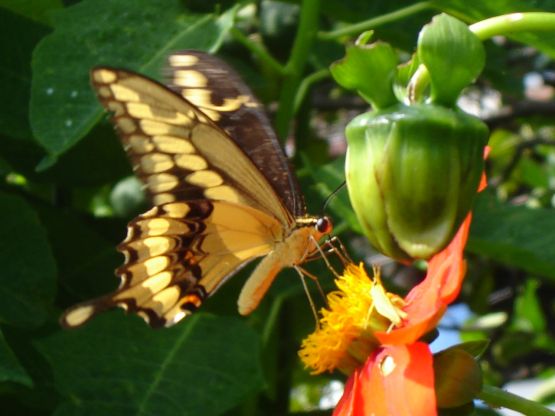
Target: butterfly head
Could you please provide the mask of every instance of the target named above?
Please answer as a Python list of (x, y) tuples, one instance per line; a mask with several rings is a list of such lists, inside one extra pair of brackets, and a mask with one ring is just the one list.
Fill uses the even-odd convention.
[(333, 230), (333, 224), (330, 218), (326, 216), (322, 216), (322, 217), (317, 218), (315, 223), (314, 226), (315, 230), (320, 234), (320, 237), (327, 235), (329, 235)]
[(307, 217), (297, 218), (296, 222), (298, 227), (308, 227), (304, 229), (312, 229), (309, 234), (318, 241), (323, 237), (332, 233), (333, 229), (333, 224), (330, 218), (326, 216), (317, 217), (315, 216), (305, 216)]

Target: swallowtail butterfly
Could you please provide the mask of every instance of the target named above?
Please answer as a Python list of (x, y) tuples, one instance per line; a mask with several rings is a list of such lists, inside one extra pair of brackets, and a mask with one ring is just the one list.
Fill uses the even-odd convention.
[(91, 71), (92, 84), (102, 105), (113, 114), (111, 118), (138, 178), (142, 181), (154, 207), (128, 223), (127, 238), (117, 247), (125, 256), (125, 263), (115, 271), (122, 281), (116, 291), (100, 298), (78, 304), (65, 312), (60, 321), (64, 327), (79, 327), (99, 312), (117, 306), (138, 314), (154, 327), (171, 326), (193, 312), (230, 277), (252, 260), (263, 257), (245, 284), (238, 300), (239, 313), (247, 314), (255, 309), (277, 274), (285, 267), (297, 267), (317, 251), (317, 241), (331, 232), (331, 221), (326, 217), (308, 216), (299, 187), (261, 105), (234, 71), (219, 59), (199, 51), (185, 51), (170, 55), (167, 86), (133, 72), (109, 67), (98, 67)]

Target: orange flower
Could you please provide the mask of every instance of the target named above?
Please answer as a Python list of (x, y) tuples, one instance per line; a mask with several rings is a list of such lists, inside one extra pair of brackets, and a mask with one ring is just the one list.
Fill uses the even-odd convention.
[(428, 263), (428, 271), (424, 280), (412, 289), (404, 299), (385, 291), (380, 281), (379, 270), (374, 270), (373, 280), (368, 277), (362, 266), (347, 265), (343, 276), (336, 281), (339, 290), (328, 295), (328, 309), (323, 310), (319, 328), (305, 339), (299, 354), (304, 363), (316, 373), (337, 369), (351, 375), (345, 389), (343, 397), (334, 412), (335, 416), (433, 416), (437, 414), (434, 387), (433, 358), (427, 344), (417, 341), (436, 326), (448, 306), (459, 294), (466, 269), (463, 252), (467, 240), (471, 217), (470, 213), (452, 241), (443, 251), (435, 255)]
[(362, 368), (355, 371), (349, 379), (345, 388), (343, 396), (335, 409), (333, 416), (366, 416), (370, 415), (381, 416), (433, 416), (437, 415), (434, 383), (433, 358), (427, 344), (420, 342), (409, 345), (383, 346), (374, 351)]

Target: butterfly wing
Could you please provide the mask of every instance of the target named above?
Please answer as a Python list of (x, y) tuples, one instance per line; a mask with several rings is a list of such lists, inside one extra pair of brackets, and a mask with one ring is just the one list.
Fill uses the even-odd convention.
[(116, 293), (75, 306), (63, 315), (62, 324), (67, 327), (79, 326), (99, 312), (114, 306), (121, 306), (142, 316), (153, 326), (172, 325), (196, 308), (232, 274), (254, 258), (267, 254), (294, 226), (294, 218), (265, 177), (229, 135), (193, 105), (161, 84), (132, 72), (109, 68), (98, 68), (92, 71), (93, 84), (103, 106), (113, 113), (112, 119), (137, 175), (143, 181), (155, 207), (130, 223), (127, 238), (118, 248), (125, 254), (125, 264), (116, 271), (122, 281)]
[(218, 58), (200, 51), (186, 50), (169, 55), (168, 63), (167, 85), (197, 107), (228, 134), (248, 155), (250, 159), (265, 177), (288, 210), (297, 217), (306, 215), (306, 207), (296, 177), (292, 173), (275, 133), (262, 106), (256, 99), (250, 89), (230, 66)]
[(273, 249), (275, 236), (282, 231), (281, 225), (272, 217), (250, 207), (222, 201), (196, 200), (159, 205), (139, 216), (129, 223), (127, 238), (117, 247), (125, 256), (125, 263), (116, 271), (121, 279), (119, 290), (104, 297), (79, 304), (65, 312), (60, 322), (66, 327), (80, 326), (98, 313), (116, 306), (138, 314), (154, 327), (171, 326), (200, 307), (204, 300), (239, 269), (253, 259), (267, 254)]
[(93, 84), (104, 107), (114, 113), (112, 120), (115, 125), (136, 174), (144, 183), (154, 205), (183, 200), (200, 199), (222, 200), (247, 205), (272, 214), (283, 224), (292, 224), (294, 219), (267, 181), (242, 150), (227, 134), (192, 104), (155, 81), (129, 71), (107, 68), (98, 68), (92, 71)]

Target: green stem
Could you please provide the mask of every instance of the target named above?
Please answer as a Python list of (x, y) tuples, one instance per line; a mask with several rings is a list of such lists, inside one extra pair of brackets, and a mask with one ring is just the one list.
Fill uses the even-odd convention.
[(400, 20), (422, 11), (425, 10), (434, 8), (433, 3), (432, 2), (424, 1), (395, 11), (384, 15), (351, 25), (332, 31), (326, 32), (318, 32), (318, 38), (322, 40), (331, 40), (346, 36), (357, 35), (363, 32), (395, 21)]
[(330, 71), (327, 69), (322, 69), (315, 72), (304, 78), (300, 84), (295, 97), (294, 106), (294, 113), (297, 113), (310, 87), (314, 84), (330, 76)]
[(531, 12), (527, 13), (516, 13), (498, 16), (481, 21), (469, 26), (469, 29), (477, 35), (481, 40), (485, 40), (494, 36), (503, 35), (508, 35), (512, 33), (521, 32), (550, 31), (555, 32), (555, 13), (539, 12)]
[(254, 41), (241, 32), (238, 28), (232, 27), (231, 32), (232, 36), (240, 43), (242, 44), (248, 49), (261, 61), (277, 73), (281, 75), (285, 72), (284, 67), (275, 59), (270, 55), (263, 45), (259, 42)]
[(303, 0), (300, 13), (299, 25), (290, 57), (285, 67), (285, 75), (279, 100), (279, 107), (276, 116), (276, 131), (279, 138), (284, 139), (288, 134), (290, 123), (294, 114), (294, 104), (295, 98), (310, 49), (317, 31), (318, 23), (320, 0)]
[(477, 397), (485, 402), (491, 407), (502, 407), (516, 411), (528, 416), (554, 416), (555, 412), (537, 403), (513, 394), (496, 387), (484, 385)]
[[(555, 32), (555, 13), (537, 12), (531, 12), (527, 13), (516, 13), (498, 16), (481, 21), (468, 27), (480, 40), (485, 40), (494, 36), (505, 35), (509, 35), (514, 33), (544, 31), (551, 31)], [(429, 74), (426, 68), (421, 64), (409, 83), (408, 89), (410, 101), (415, 102), (420, 98), (420, 94), (424, 91), (429, 82)]]

